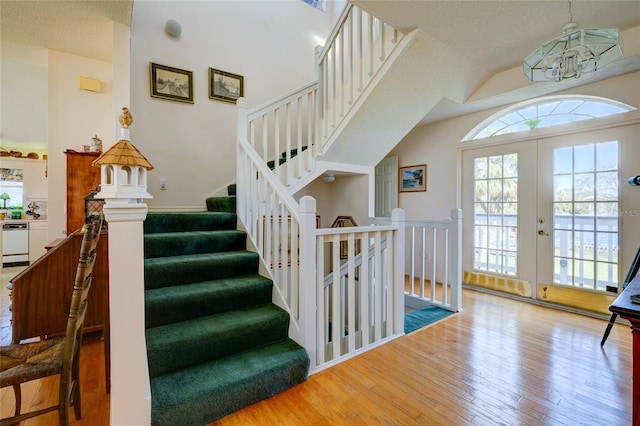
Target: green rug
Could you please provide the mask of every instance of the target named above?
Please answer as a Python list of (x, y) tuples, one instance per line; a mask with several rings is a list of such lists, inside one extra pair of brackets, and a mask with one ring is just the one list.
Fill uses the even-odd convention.
[(424, 327), (439, 320), (447, 317), (453, 314), (454, 312), (448, 310), (437, 306), (429, 306), (413, 311), (405, 315), (405, 319), (404, 330), (406, 335), (416, 330)]

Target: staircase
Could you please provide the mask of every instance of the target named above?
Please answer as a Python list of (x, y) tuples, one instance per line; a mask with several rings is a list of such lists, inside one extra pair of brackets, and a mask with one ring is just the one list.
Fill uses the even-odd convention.
[[(258, 275), (258, 254), (246, 250), (246, 233), (236, 230), (235, 196), (207, 198), (207, 212), (171, 213), (149, 213), (144, 224), (145, 256), (145, 296), (146, 334), (152, 401), (152, 425), (204, 425), (307, 380), (310, 358), (306, 350), (288, 337), (289, 314), (272, 303), (272, 280)], [(235, 186), (230, 186), (229, 193), (235, 194)]]

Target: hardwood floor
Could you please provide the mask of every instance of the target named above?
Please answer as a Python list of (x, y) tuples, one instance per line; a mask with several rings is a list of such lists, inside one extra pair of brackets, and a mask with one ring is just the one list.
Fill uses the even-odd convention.
[[(313, 375), (303, 384), (213, 423), (214, 426), (241, 425), (438, 425), (631, 425), (631, 394), (631, 334), (628, 325), (616, 324), (604, 348), (599, 345), (607, 321), (542, 307), (465, 289), (463, 293), (463, 312), (336, 366)], [(82, 351), (83, 420), (70, 424), (98, 426), (109, 424), (109, 396), (105, 393), (101, 340), (87, 339)], [(57, 394), (57, 379), (32, 384), (23, 391), (23, 410), (29, 405), (39, 405)], [(13, 410), (13, 395), (10, 389), (2, 389), (0, 396), (0, 411), (3, 415)], [(50, 414), (23, 423), (23, 425), (57, 425), (56, 414)]]
[(396, 425), (630, 425), (632, 408), (631, 335), (629, 327), (621, 324), (615, 326), (604, 348), (599, 345), (606, 321), (542, 307), (464, 289), (463, 294), (464, 311), (430, 327), (415, 332), (332, 368), (313, 375), (302, 385), (213, 423), (217, 426), (256, 424), (265, 425), (353, 425), (357, 424)]

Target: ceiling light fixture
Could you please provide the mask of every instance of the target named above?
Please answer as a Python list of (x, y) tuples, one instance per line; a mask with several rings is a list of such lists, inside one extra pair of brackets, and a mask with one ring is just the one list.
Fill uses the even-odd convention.
[(324, 182), (329, 183), (331, 183), (335, 181), (335, 176), (334, 174), (326, 173), (328, 174), (324, 174), (322, 178)]
[(179, 22), (173, 19), (170, 19), (166, 21), (165, 27), (165, 31), (171, 36), (177, 38), (181, 35), (182, 29), (182, 28)]
[(523, 71), (526, 77), (533, 82), (542, 81), (560, 81), (566, 78), (579, 78), (581, 74), (594, 72), (601, 69), (623, 55), (623, 42), (620, 30), (616, 28), (602, 29), (577, 29), (578, 24), (574, 22), (571, 8), (571, 4), (569, 0), (569, 21), (562, 29), (563, 35), (544, 43), (523, 61)]

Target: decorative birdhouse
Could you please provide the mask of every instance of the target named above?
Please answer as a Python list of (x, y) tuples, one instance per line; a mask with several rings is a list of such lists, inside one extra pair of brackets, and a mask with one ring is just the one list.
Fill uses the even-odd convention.
[(153, 198), (147, 191), (147, 171), (154, 168), (131, 142), (129, 126), (134, 121), (127, 107), (123, 107), (123, 112), (119, 118), (121, 126), (121, 137), (119, 141), (96, 159), (92, 164), (101, 168), (101, 191), (94, 196), (101, 199), (123, 202), (131, 202), (136, 200)]

